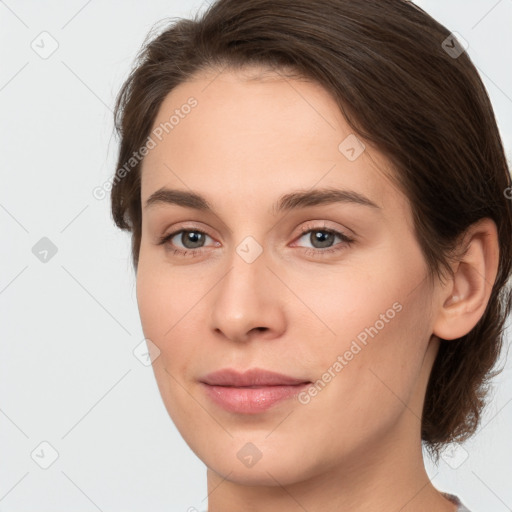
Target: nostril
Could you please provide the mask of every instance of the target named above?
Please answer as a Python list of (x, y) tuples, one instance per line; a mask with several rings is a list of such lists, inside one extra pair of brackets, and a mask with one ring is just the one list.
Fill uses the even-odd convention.
[(265, 327), (254, 327), (256, 328), (252, 328), (251, 331), (254, 330), (258, 331), (260, 332), (265, 331), (269, 328)]

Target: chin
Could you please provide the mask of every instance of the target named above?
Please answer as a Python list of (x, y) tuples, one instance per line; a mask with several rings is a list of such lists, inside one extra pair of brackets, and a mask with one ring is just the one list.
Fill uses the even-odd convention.
[(260, 437), (265, 438), (260, 434), (252, 435), (248, 432), (246, 436), (240, 435), (228, 439), (226, 433), (219, 433), (223, 438), (215, 437), (208, 439), (204, 436), (189, 439), (189, 445), (194, 452), (210, 470), (227, 480), (241, 485), (264, 486), (292, 485), (312, 477), (326, 469), (319, 466), (319, 461), (326, 461), (315, 453), (315, 448), (311, 445), (309, 452), (304, 449), (308, 444), (307, 438), (296, 445), (276, 436), (271, 444), (270, 439), (258, 441)]

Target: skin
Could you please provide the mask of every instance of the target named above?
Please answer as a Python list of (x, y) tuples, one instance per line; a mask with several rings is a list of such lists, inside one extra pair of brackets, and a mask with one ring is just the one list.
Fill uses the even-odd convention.
[[(350, 511), (452, 512), (456, 507), (441, 495), (424, 471), (420, 439), (421, 411), (428, 379), (441, 337), (450, 340), (468, 333), (484, 312), (496, 273), (498, 252), (495, 224), (486, 218), (468, 231), (469, 250), (462, 261), (453, 265), (455, 278), (442, 283), (428, 281), (426, 263), (415, 237), (409, 200), (385, 176), (391, 165), (371, 144), (352, 162), (337, 147), (352, 132), (331, 96), (316, 83), (269, 74), (259, 78), (261, 69), (249, 68), (243, 71), (204, 72), (170, 92), (162, 104), (152, 127), (164, 122), (192, 96), (199, 102), (144, 158), (141, 179), (141, 203), (161, 187), (198, 192), (212, 205), (213, 213), (171, 204), (156, 204), (143, 210), (143, 224), (137, 280), (137, 300), (144, 333), (161, 351), (152, 364), (164, 405), (187, 444), (207, 466), (209, 512), (252, 511)], [(284, 400), (261, 414), (248, 416), (223, 410), (205, 395), (198, 379), (213, 371), (228, 367), (244, 371), (255, 366), (315, 382), (348, 350), (359, 333), (376, 322), (396, 302), (402, 307), (307, 405), (294, 399)], [(353, 190), (371, 199), (379, 208), (350, 203), (320, 204), (274, 215), (270, 208), (282, 194), (327, 187)], [(200, 253), (183, 256), (172, 251), (186, 248), (180, 233), (165, 245), (158, 245), (159, 237), (182, 229), (206, 231)], [(355, 239), (350, 245), (335, 237), (325, 250), (303, 229), (334, 229)], [(250, 264), (237, 253), (237, 247), (250, 235), (263, 250)], [(241, 462), (236, 453), (250, 441), (263, 455), (251, 468)]]

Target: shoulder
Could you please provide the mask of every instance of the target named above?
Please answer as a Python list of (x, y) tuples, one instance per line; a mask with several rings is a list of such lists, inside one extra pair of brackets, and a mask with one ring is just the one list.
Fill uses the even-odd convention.
[(451, 501), (458, 506), (457, 512), (470, 512), (460, 500), (457, 496), (447, 493), (442, 492), (443, 496), (450, 500)]

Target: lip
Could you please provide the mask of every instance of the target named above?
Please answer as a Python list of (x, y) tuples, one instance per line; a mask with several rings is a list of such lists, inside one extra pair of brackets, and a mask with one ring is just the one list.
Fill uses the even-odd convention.
[(282, 374), (258, 368), (252, 368), (244, 372), (240, 372), (231, 368), (227, 368), (206, 375), (200, 381), (206, 384), (214, 386), (232, 386), (236, 387), (263, 386), (278, 386), (295, 385), (310, 382), (306, 379), (296, 378)]
[(218, 405), (231, 412), (250, 414), (255, 414), (263, 412), (279, 402), (293, 397), (312, 382), (305, 379), (296, 378), (278, 373), (257, 368), (253, 368), (245, 372), (240, 372), (228, 368), (211, 373), (200, 379), (201, 385), (207, 395)]

